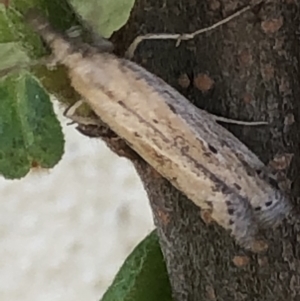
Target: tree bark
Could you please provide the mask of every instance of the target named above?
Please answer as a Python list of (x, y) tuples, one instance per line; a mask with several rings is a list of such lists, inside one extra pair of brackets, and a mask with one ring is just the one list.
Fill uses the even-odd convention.
[[(299, 179), (296, 172), (300, 167), (299, 154), (299, 125), (298, 121), (300, 88), (299, 81), (299, 40), (296, 35), (299, 25), (299, 0), (276, 1), (271, 0), (261, 4), (251, 3), (253, 9), (211, 32), (196, 37), (191, 41), (183, 41), (177, 49), (174, 41), (144, 41), (139, 46), (134, 60), (162, 78), (177, 89), (197, 106), (215, 114), (235, 119), (250, 120), (266, 120), (270, 123), (266, 127), (225, 126), (231, 131), (266, 163), (272, 161), (281, 175), (287, 174), (293, 184), (291, 190), (294, 196), (294, 204), (299, 193)], [(299, 224), (297, 220), (288, 219), (279, 228), (267, 230), (265, 234), (269, 242), (269, 249), (265, 254), (254, 255), (238, 247), (227, 233), (215, 224), (205, 224), (200, 217), (200, 210), (191, 202), (141, 160), (133, 160), (135, 166), (144, 184), (148, 194), (163, 253), (166, 261), (175, 300), (179, 301), (190, 300), (237, 300), (300, 300), (300, 253), (297, 246), (299, 238)], [(120, 55), (126, 49), (130, 41), (139, 34), (164, 32), (185, 33), (212, 25), (248, 4), (244, 1), (232, 0), (173, 1), (137, 0), (130, 19), (130, 21), (113, 37)], [(283, 159), (287, 154), (294, 154), (290, 169)], [(179, 78), (185, 78), (184, 84)], [(282, 160), (273, 160), (276, 156)]]

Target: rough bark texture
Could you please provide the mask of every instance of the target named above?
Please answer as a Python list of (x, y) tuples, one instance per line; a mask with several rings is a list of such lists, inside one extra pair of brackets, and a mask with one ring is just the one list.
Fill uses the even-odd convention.
[[(266, 120), (271, 123), (265, 127), (230, 126), (228, 128), (266, 163), (272, 160), (275, 156), (290, 153), (294, 155), (291, 168), (285, 169), (286, 165), (277, 163), (276, 167), (282, 169), (279, 173), (287, 173), (293, 184), (292, 189), (294, 196), (299, 195), (299, 179), (296, 172), (300, 167), (299, 154), (299, 125), (298, 121), (300, 88), (299, 81), (299, 40), (296, 35), (299, 28), (299, 0), (275, 1), (271, 0), (265, 2), (218, 29), (197, 37), (193, 40), (181, 43), (180, 47), (175, 48), (175, 41), (144, 41), (139, 47), (134, 60), (167, 81), (198, 106), (218, 115), (245, 120)], [(271, 229), (265, 233), (269, 243), (269, 250), (264, 255), (254, 255), (247, 253), (236, 245), (226, 232), (214, 224), (207, 225), (201, 220), (199, 209), (142, 161), (134, 160), (135, 165), (144, 183), (149, 196), (163, 252), (166, 260), (174, 295), (174, 300), (180, 301), (187, 300), (252, 300), (300, 300), (300, 253), (298, 249), (299, 227), (297, 220), (289, 220), (277, 229)], [(120, 55), (136, 35), (154, 32), (191, 32), (210, 25), (231, 14), (248, 3), (236, 0), (179, 0), (175, 1), (137, 0), (129, 23), (113, 37)], [(177, 80), (185, 78), (184, 82)]]

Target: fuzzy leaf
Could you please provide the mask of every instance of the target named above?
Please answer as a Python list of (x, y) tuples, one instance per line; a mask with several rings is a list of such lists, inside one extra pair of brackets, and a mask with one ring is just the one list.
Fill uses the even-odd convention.
[(165, 264), (158, 240), (156, 231), (153, 231), (138, 245), (128, 257), (119, 271), (112, 284), (104, 295), (101, 301), (168, 301), (172, 301), (170, 284)]
[(122, 27), (127, 21), (130, 15), (131, 10), (134, 4), (134, 0), (91, 0), (87, 1), (75, 0), (70, 0), (70, 2), (74, 7), (77, 12), (86, 20), (91, 24), (95, 31), (101, 35), (106, 38), (110, 37), (114, 31), (116, 31)]
[(20, 74), (10, 76), (0, 82), (0, 173), (5, 177), (10, 179), (23, 177), (27, 174), (32, 166), (39, 166), (45, 168), (51, 168), (58, 162), (63, 153), (63, 147), (64, 141), (59, 122), (54, 115), (52, 105), (50, 101), (49, 96), (44, 90), (36, 79), (26, 72), (21, 72)]

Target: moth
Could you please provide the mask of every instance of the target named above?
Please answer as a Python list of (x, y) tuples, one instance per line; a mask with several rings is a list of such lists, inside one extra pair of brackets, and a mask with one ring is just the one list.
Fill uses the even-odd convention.
[(53, 29), (46, 19), (36, 13), (27, 14), (27, 20), (51, 49), (58, 63), (66, 66), (73, 87), (91, 107), (96, 114), (135, 151), (160, 174), (167, 179), (179, 190), (203, 210), (208, 210), (213, 220), (229, 231), (240, 245), (255, 252), (260, 251), (261, 241), (257, 240), (259, 228), (277, 226), (291, 210), (291, 206), (286, 195), (278, 189), (272, 175), (257, 156), (232, 134), (216, 122), (214, 116), (194, 106), (183, 96), (161, 79), (133, 62), (86, 45), (82, 47), (75, 46), (68, 38)]

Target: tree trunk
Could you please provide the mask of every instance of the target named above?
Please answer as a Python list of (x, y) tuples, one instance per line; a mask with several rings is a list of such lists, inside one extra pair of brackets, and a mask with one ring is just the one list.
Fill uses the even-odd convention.
[[(175, 42), (168, 40), (142, 42), (133, 59), (177, 89), (197, 106), (215, 114), (235, 119), (250, 120), (266, 120), (270, 124), (262, 127), (233, 125), (226, 127), (232, 132), (266, 163), (273, 161), (280, 174), (286, 173), (293, 184), (291, 189), (294, 196), (299, 195), (299, 180), (295, 171), (300, 168), (299, 153), (299, 127), (298, 120), (300, 87), (299, 82), (299, 40), (296, 35), (299, 25), (299, 0), (278, 1), (270, 0), (265, 3), (254, 5), (253, 9), (222, 26), (188, 41), (182, 41), (179, 47), (175, 48)], [(147, 190), (174, 294), (174, 300), (180, 301), (187, 300), (237, 300), (300, 300), (300, 253), (297, 247), (299, 226), (296, 221), (288, 220), (279, 228), (267, 230), (265, 234), (269, 242), (269, 250), (263, 255), (254, 255), (239, 248), (225, 231), (215, 224), (205, 224), (200, 217), (200, 210), (190, 201), (144, 163), (138, 160), (133, 162)], [(164, 32), (185, 33), (212, 25), (248, 4), (244, 1), (232, 0), (175, 1), (137, 0), (130, 19), (126, 26), (113, 37), (120, 54), (125, 50), (131, 40), (139, 34)], [(286, 154), (294, 154), (290, 169), (285, 162)], [(280, 159), (273, 160), (275, 156)]]

